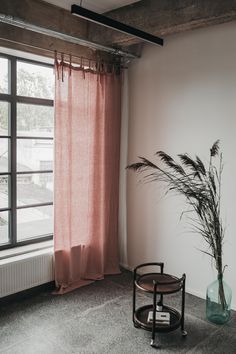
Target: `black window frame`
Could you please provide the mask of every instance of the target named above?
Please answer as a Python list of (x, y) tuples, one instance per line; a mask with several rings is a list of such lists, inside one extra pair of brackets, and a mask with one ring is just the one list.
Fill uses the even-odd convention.
[(53, 239), (53, 233), (20, 241), (17, 241), (17, 210), (28, 208), (53, 205), (53, 202), (39, 203), (20, 206), (17, 206), (17, 175), (38, 173), (37, 174), (53, 173), (53, 170), (27, 171), (21, 171), (17, 172), (17, 139), (31, 139), (50, 140), (54, 141), (54, 137), (21, 136), (17, 136), (17, 104), (20, 103), (37, 105), (42, 106), (54, 107), (54, 100), (41, 98), (21, 96), (17, 94), (17, 61), (53, 68), (54, 65), (32, 59), (28, 59), (21, 57), (6, 54), (0, 52), (0, 58), (8, 59), (8, 80), (9, 88), (8, 93), (0, 93), (0, 102), (8, 102), (10, 107), (10, 112), (9, 116), (10, 120), (10, 133), (8, 130), (8, 135), (0, 135), (0, 139), (4, 138), (8, 139), (8, 154), (9, 172), (0, 172), (0, 176), (8, 176), (8, 208), (0, 208), (0, 212), (8, 211), (8, 232), (9, 238), (8, 243), (0, 244), (0, 250), (8, 249), (31, 244), (43, 242)]

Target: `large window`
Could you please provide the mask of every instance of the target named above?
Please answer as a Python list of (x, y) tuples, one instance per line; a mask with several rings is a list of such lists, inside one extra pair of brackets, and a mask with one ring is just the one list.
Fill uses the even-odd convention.
[(51, 65), (0, 54), (0, 249), (36, 242), (52, 238), (53, 230), (53, 122), (54, 110), (53, 106), (54, 92), (54, 80), (53, 69)]

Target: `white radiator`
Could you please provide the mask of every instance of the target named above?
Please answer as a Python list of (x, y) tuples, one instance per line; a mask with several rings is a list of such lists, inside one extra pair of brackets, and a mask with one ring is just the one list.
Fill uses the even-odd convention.
[(54, 280), (53, 250), (50, 249), (43, 250), (34, 252), (1, 260), (0, 261), (0, 298), (46, 283)]

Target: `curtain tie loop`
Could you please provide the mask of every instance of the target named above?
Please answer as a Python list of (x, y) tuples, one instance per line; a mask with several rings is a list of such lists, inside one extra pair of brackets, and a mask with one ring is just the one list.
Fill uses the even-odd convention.
[(54, 54), (54, 69), (56, 72), (57, 79), (59, 80), (59, 74), (58, 61), (57, 52), (55, 49)]
[(64, 53), (61, 53), (61, 59), (62, 73), (62, 82), (64, 82)]
[(70, 53), (69, 58), (69, 75), (71, 76), (72, 62), (72, 56)]

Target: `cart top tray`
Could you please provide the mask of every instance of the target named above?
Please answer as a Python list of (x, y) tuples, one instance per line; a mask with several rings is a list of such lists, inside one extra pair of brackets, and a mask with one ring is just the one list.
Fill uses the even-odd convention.
[(162, 273), (164, 274), (158, 273), (146, 273), (148, 274), (140, 275), (138, 276), (136, 282), (135, 282), (137, 287), (144, 291), (152, 293), (154, 290), (154, 282), (157, 282), (157, 287), (156, 292), (159, 294), (167, 294), (174, 293), (180, 291), (182, 284), (182, 280), (174, 276), (168, 274)]

